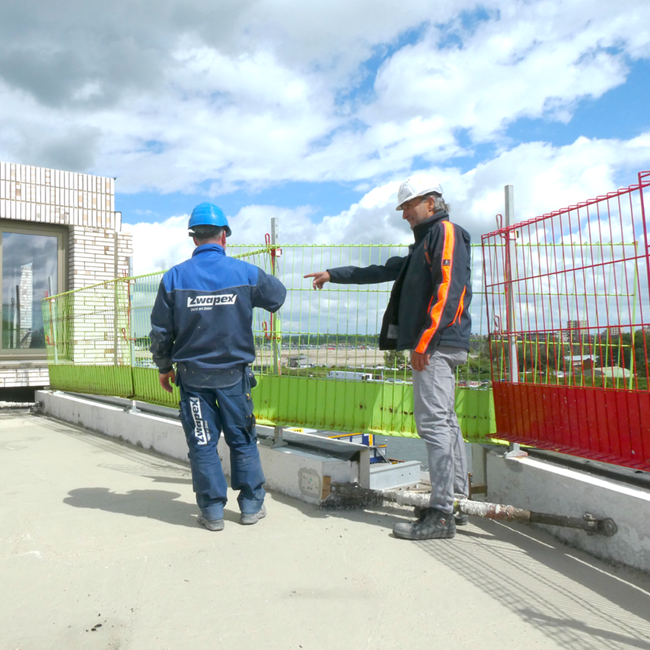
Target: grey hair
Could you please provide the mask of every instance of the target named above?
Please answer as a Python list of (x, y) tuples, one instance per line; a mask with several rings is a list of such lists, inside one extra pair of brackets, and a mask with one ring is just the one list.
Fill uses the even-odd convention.
[(430, 192), (432, 193), (426, 194), (423, 198), (423, 200), (427, 199), (430, 197), (432, 197), (434, 201), (434, 208), (436, 212), (441, 211), (445, 211), (449, 213), (451, 207), (444, 200), (441, 195), (435, 192)]

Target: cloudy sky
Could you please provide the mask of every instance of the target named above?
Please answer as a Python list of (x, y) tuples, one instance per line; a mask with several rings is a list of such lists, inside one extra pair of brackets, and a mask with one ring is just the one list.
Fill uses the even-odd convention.
[(586, 0), (409, 0), (302, 1), (298, 0), (150, 0), (101, 2), (28, 0), (0, 6), (0, 159), (117, 177), (117, 207), (134, 235), (136, 272), (165, 268), (187, 256), (186, 214), (204, 199), (220, 204), (231, 220), (234, 242), (261, 242), (272, 216), (279, 216), (282, 242), (406, 242), (411, 233), (394, 208), (398, 183), (414, 171), (431, 170), (442, 185), (454, 218), (476, 236), (495, 228), (495, 213), (503, 211), (503, 185), (514, 184), (517, 219), (525, 219), (635, 182), (638, 170), (650, 168), (650, 7), (648, 0), (619, 0), (613, 4)]

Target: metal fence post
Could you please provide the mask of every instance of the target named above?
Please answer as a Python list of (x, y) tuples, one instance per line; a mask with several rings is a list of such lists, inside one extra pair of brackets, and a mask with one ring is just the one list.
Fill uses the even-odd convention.
[(50, 330), (52, 335), (54, 358), (54, 364), (58, 365), (57, 334), (56, 302), (52, 298), (53, 294), (52, 285), (53, 287), (52, 276), (48, 276), (48, 299), (50, 314)]
[[(274, 374), (281, 375), (279, 346), (278, 341), (278, 319), (277, 314), (271, 314), (271, 320), (272, 324), (271, 329), (273, 357)], [(278, 217), (271, 217), (271, 266), (272, 274), (275, 278), (278, 275), (276, 249), (279, 237), (278, 226)]]
[[(516, 248), (516, 232), (509, 229), (514, 222), (514, 185), (506, 185), (504, 189), (505, 197), (505, 218), (506, 236), (505, 263), (506, 311), (509, 348), (509, 379), (511, 383), (519, 383), (519, 371), (516, 328), (515, 307), (515, 284), (517, 279)], [(511, 443), (506, 457), (518, 457), (527, 456), (527, 453), (522, 451), (518, 443)]]
[(114, 328), (114, 365), (118, 366), (118, 347), (119, 343), (118, 322), (118, 249), (117, 251), (118, 243), (118, 236), (117, 231), (114, 234), (114, 268), (113, 272), (114, 298), (113, 322)]
[(127, 315), (128, 319), (129, 329), (130, 357), (130, 364), (133, 368), (135, 364), (135, 355), (133, 317), (133, 300), (134, 296), (132, 292), (133, 264), (133, 256), (128, 256), (128, 298), (127, 306), (129, 311)]

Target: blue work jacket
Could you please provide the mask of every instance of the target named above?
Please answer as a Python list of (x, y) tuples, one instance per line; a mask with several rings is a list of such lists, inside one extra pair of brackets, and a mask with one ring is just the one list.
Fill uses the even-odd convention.
[(173, 361), (187, 373), (241, 370), (255, 360), (255, 349), (252, 328), (252, 311), (255, 306), (275, 313), (282, 305), (286, 297), (286, 288), (279, 280), (250, 263), (227, 257), (223, 248), (216, 244), (204, 244), (195, 249), (191, 258), (173, 267), (163, 275), (151, 316), (150, 350), (161, 374), (171, 370)]

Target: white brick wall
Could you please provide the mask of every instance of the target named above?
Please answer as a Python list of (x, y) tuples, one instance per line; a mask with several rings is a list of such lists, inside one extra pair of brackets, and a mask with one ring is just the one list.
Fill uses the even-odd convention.
[(49, 378), (47, 365), (43, 362), (39, 363), (30, 364), (4, 364), (0, 366), (0, 390), (4, 388), (33, 387), (40, 387), (49, 385)]
[[(115, 211), (115, 179), (5, 162), (0, 162), (0, 218), (18, 222), (60, 225), (68, 228), (68, 291), (82, 288), (128, 274), (128, 257), (133, 255), (131, 233), (121, 232), (121, 214)], [(0, 387), (47, 385), (47, 368), (18, 368), (13, 357), (10, 362), (0, 361)], [(106, 338), (114, 349), (112, 319), (108, 318), (100, 324), (92, 323), (97, 336), (97, 328), (106, 327)]]
[(114, 193), (114, 179), (83, 174), (10, 163), (0, 162), (0, 218), (24, 221), (115, 230), (121, 231), (121, 215), (115, 212)]
[[(69, 237), (69, 275), (68, 290), (74, 290), (125, 275), (128, 270), (128, 257), (133, 256), (131, 234), (119, 232), (114, 230), (79, 226), (71, 226)], [(114, 251), (117, 243), (117, 259)]]

